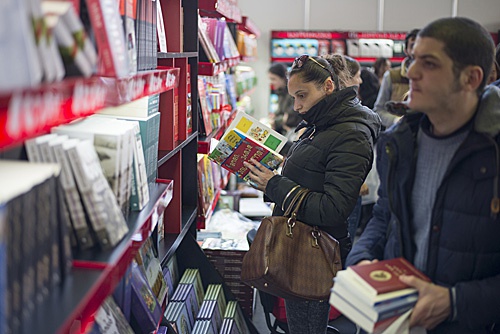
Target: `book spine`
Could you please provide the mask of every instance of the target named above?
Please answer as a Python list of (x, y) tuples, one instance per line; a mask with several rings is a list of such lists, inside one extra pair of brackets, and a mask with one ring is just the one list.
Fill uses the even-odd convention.
[(21, 225), (21, 240), (22, 250), (21, 257), (22, 275), (21, 286), (22, 324), (27, 323), (35, 310), (36, 292), (36, 286), (38, 262), (43, 260), (44, 250), (41, 244), (41, 251), (35, 251), (37, 248), (37, 237), (36, 210), (37, 205), (34, 191), (29, 191), (23, 195), (21, 199), (22, 203), (22, 220), (16, 223)]

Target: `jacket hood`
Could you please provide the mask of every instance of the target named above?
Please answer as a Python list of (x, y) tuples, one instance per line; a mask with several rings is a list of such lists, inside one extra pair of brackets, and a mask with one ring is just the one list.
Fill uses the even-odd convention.
[(474, 122), (474, 129), (478, 132), (487, 134), (493, 137), (500, 133), (500, 88), (492, 85), (488, 85), (485, 89), (482, 94)]
[(334, 92), (320, 101), (305, 114), (300, 116), (307, 122), (308, 127), (314, 126), (319, 130), (329, 127), (335, 124), (349, 122), (354, 122), (363, 124), (369, 128), (374, 139), (378, 138), (381, 126), (381, 121), (379, 116), (369, 108), (361, 105), (360, 100), (356, 97), (357, 93), (355, 87), (350, 87)]

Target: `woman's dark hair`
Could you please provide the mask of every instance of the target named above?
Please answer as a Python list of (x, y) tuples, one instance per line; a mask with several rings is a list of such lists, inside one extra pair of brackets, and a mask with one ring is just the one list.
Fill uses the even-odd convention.
[(462, 17), (456, 17), (452, 18), (444, 18), (434, 21), (426, 26), (419, 32), (418, 37), (426, 37), (435, 39), (444, 43), (444, 51), (453, 60), (453, 70), (456, 79), (466, 66), (473, 65), (481, 67), (483, 71), (483, 78), (481, 84), (478, 86), (477, 93), (480, 94), (484, 88), (492, 68), (495, 49), (494, 43), (490, 34), (478, 23), (470, 19)]
[(349, 75), (346, 63), (342, 55), (335, 54), (333, 55), (327, 55), (320, 57), (310, 57), (316, 61), (311, 60), (303, 62), (302, 66), (293, 66), (289, 73), (289, 77), (296, 75), (300, 75), (300, 76), (304, 82), (314, 82), (317, 86), (321, 86), (328, 77), (331, 77), (335, 84), (335, 90), (346, 88), (346, 81), (349, 77)]
[(268, 71), (268, 72), (276, 75), (283, 79), (287, 80), (287, 69), (285, 65), (281, 63), (273, 63), (270, 67)]
[(380, 85), (378, 78), (374, 73), (367, 69), (363, 68), (361, 71), (361, 75), (362, 82), (359, 87), (358, 93), (362, 104), (372, 109), (373, 109), (379, 91)]
[(388, 58), (385, 57), (381, 57), (376, 59), (373, 66), (375, 75), (380, 78), (383, 74), (381, 72), (385, 66), (387, 62)]
[(349, 56), (344, 55), (344, 58), (346, 62), (347, 68), (351, 76), (351, 78), (353, 77), (360, 71), (361, 67), (358, 61), (353, 58)]
[(405, 39), (405, 49), (406, 49), (411, 38), (416, 38), (420, 30), (421, 29), (414, 29), (412, 30), (406, 34)]

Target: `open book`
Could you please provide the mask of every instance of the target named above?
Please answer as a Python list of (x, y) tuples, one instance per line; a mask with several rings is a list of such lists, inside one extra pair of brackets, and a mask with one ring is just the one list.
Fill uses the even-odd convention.
[(288, 140), (285, 137), (242, 111), (240, 110), (220, 140), (211, 152), (208, 157), (215, 162), (248, 182), (248, 177), (249, 169), (242, 164), (245, 161), (249, 162), (252, 158), (258, 161), (271, 170), (277, 169), (284, 159), (279, 153)]

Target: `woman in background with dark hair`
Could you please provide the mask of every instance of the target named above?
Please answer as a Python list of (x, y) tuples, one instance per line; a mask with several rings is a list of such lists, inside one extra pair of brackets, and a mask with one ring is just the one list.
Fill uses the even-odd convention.
[(383, 77), (386, 71), (390, 69), (392, 65), (389, 59), (384, 57), (379, 57), (381, 58), (376, 59), (373, 66), (374, 72), (378, 80), (380, 85), (382, 82)]
[(278, 108), (274, 115), (273, 129), (285, 135), (293, 129), (300, 123), (301, 119), (298, 114), (293, 109), (293, 98), (288, 94), (287, 83), (287, 69), (285, 65), (281, 63), (273, 63), (268, 71), (268, 75), (273, 91), (278, 97)]

